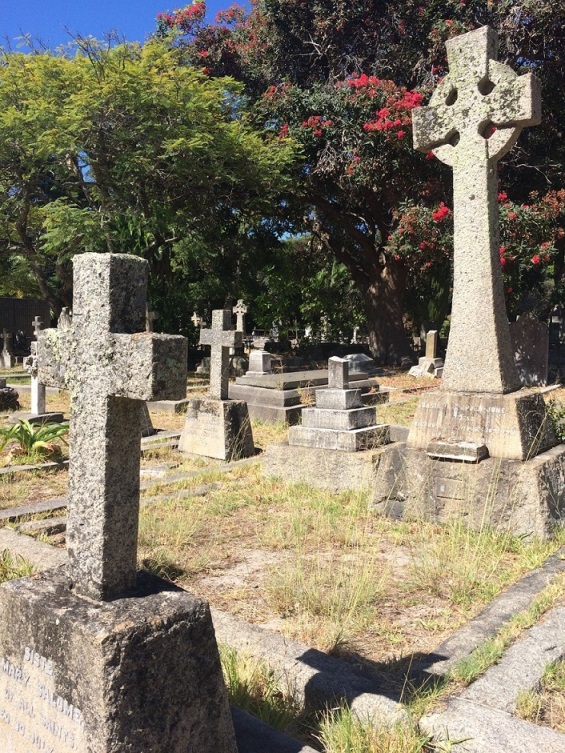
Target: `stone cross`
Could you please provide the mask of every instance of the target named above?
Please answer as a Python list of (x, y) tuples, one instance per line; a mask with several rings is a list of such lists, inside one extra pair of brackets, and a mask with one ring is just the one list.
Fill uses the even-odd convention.
[(42, 328), (42, 321), (40, 317), (36, 315), (32, 323), (33, 324), (34, 334), (37, 341), (40, 332)]
[(154, 332), (154, 322), (159, 319), (159, 315), (157, 312), (150, 310), (147, 305), (146, 312), (146, 332)]
[(530, 73), (519, 77), (508, 67), (496, 61), (498, 43), (496, 33), (487, 26), (446, 41), (449, 73), (438, 86), (428, 106), (413, 110), (414, 146), (421, 151), (432, 151), (440, 160), (453, 168), (454, 204), (454, 273), (451, 327), (441, 390), (506, 393), (519, 388), (509, 333), (499, 258), (497, 162), (516, 142), (523, 127), (541, 123), (541, 98), (539, 81)]
[(2, 333), (3, 341), (3, 352), (10, 354), (12, 353), (11, 341), (12, 339), (12, 334), (7, 332), (4, 328)]
[(201, 329), (200, 334), (200, 345), (211, 345), (210, 380), (210, 397), (215, 399), (224, 400), (228, 398), (229, 369), (229, 348), (242, 347), (242, 331), (234, 331), (231, 327), (232, 312), (228, 309), (212, 311), (212, 329)]
[(191, 319), (191, 321), (196, 329), (197, 328), (201, 327), (203, 322), (202, 317), (199, 316), (195, 310)]
[(336, 356), (335, 356), (328, 359), (328, 388), (331, 389), (347, 390), (349, 387), (349, 362)]
[(426, 343), (425, 358), (427, 359), (434, 360), (437, 356), (438, 332), (437, 330), (429, 330), (426, 334)]
[(71, 424), (67, 542), (69, 575), (73, 590), (80, 595), (96, 599), (110, 600), (132, 591), (136, 585), (142, 402), (157, 399), (178, 399), (186, 395), (187, 342), (184, 337), (145, 333), (147, 261), (131, 255), (83, 253), (73, 257), (73, 320), (69, 329), (47, 329), (40, 332), (38, 346), (39, 379), (44, 384), (69, 389), (71, 400)]
[(236, 306), (233, 309), (233, 313), (237, 315), (236, 331), (245, 333), (245, 315), (248, 311), (248, 306), (244, 303), (243, 299), (239, 299)]
[(30, 375), (31, 379), (31, 415), (38, 416), (46, 413), (46, 389), (45, 385), (39, 382), (38, 373), (37, 341), (32, 341), (30, 345), (30, 355), (23, 358), (23, 365)]

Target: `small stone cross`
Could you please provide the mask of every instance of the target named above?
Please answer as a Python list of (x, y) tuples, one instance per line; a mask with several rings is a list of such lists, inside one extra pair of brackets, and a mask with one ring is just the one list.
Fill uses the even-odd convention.
[(185, 337), (145, 333), (147, 261), (131, 255), (83, 253), (73, 258), (73, 319), (69, 329), (45, 329), (39, 333), (38, 348), (39, 379), (44, 384), (69, 389), (71, 400), (71, 422), (67, 543), (71, 587), (79, 595), (105, 601), (133, 591), (136, 583), (142, 401), (161, 399), (178, 399), (186, 396), (187, 345)]
[(35, 316), (33, 322), (34, 334), (37, 341), (40, 332), (42, 328), (42, 321), (40, 317), (39, 316)]
[(228, 398), (229, 368), (229, 348), (242, 347), (242, 332), (232, 330), (231, 325), (232, 312), (228, 309), (212, 311), (212, 329), (202, 329), (200, 333), (200, 345), (211, 345), (210, 380), (210, 396), (215, 399), (224, 400)]
[(347, 390), (349, 387), (349, 361), (335, 356), (328, 359), (328, 388), (331, 389)]
[(4, 328), (2, 333), (3, 341), (3, 352), (10, 354), (12, 353), (11, 342), (12, 338), (12, 334), (7, 332)]
[(194, 310), (192, 318), (191, 316), (191, 321), (196, 329), (197, 329), (202, 326), (203, 320), (201, 319), (203, 318), (198, 315), (196, 311), (195, 312)]
[(498, 42), (496, 33), (487, 26), (446, 41), (449, 73), (438, 86), (428, 106), (413, 110), (414, 146), (421, 151), (432, 151), (443, 162), (453, 167), (454, 205), (454, 281), (450, 336), (441, 390), (501, 393), (514, 391), (520, 387), (514, 363), (504, 298), (503, 283), (499, 260), (499, 247), (496, 163), (516, 142), (523, 127), (541, 123), (541, 98), (539, 81), (531, 74), (519, 76), (507, 66), (496, 61)]
[(146, 332), (153, 332), (154, 328), (154, 322), (159, 319), (159, 315), (157, 312), (150, 310), (147, 306), (146, 315)]
[(245, 314), (249, 311), (247, 306), (242, 299), (238, 299), (236, 306), (233, 307), (233, 313), (237, 315), (236, 331), (245, 332)]

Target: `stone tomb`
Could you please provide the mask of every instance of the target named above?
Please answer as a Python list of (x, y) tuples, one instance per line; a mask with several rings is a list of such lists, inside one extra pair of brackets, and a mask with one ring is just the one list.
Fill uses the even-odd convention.
[(185, 338), (144, 332), (147, 262), (134, 256), (84, 253), (74, 258), (74, 313), (72, 325), (65, 330), (45, 330), (39, 335), (39, 380), (49, 385), (68, 388), (71, 395), (71, 424), (67, 540), (68, 566), (0, 585), (0, 750), (12, 753), (114, 753), (127, 750), (131, 753), (236, 753), (236, 746), (209, 608), (205, 602), (149, 574), (136, 572), (140, 471), (140, 425), (142, 401), (160, 397), (174, 399), (185, 392), (187, 348)]
[(376, 407), (363, 405), (361, 390), (357, 387), (351, 387), (349, 381), (349, 365), (346, 360), (334, 357), (328, 361), (328, 387), (316, 391), (316, 407), (302, 409), (302, 425), (289, 427), (289, 444), (270, 445), (265, 452), (262, 470), (265, 475), (282, 478), (288, 482), (304, 482), (317, 487), (337, 491), (367, 487), (373, 483), (375, 448), (389, 440), (388, 426), (376, 424)]
[[(284, 373), (258, 373), (250, 371), (229, 385), (229, 398), (246, 400), (250, 417), (269, 422), (276, 423), (280, 422), (292, 425), (299, 421), (303, 408), (315, 400), (315, 395), (328, 387), (328, 372), (325, 368), (319, 370), (307, 370)], [(350, 373), (350, 379), (361, 392), (361, 398), (364, 404), (375, 404), (388, 401), (388, 394), (380, 391), (377, 381), (369, 378), (367, 373), (357, 371)]]
[(542, 386), (547, 384), (549, 365), (549, 337), (548, 326), (540, 321), (532, 314), (525, 314), (518, 317), (517, 321), (510, 323), (510, 332), (515, 356), (516, 366), (520, 383), (524, 386)]
[(213, 310), (212, 319), (212, 328), (208, 330), (201, 330), (200, 343), (211, 345), (210, 375), (210, 398), (192, 398), (188, 403), (185, 422), (179, 442), (179, 450), (186, 453), (216, 458), (229, 461), (251, 456), (255, 453), (254, 443), (246, 401), (228, 399), (229, 367), (229, 349), (240, 346), (242, 342), (242, 333), (231, 329), (231, 310)]
[(497, 37), (492, 29), (484, 27), (447, 41), (449, 72), (434, 92), (430, 105), (413, 111), (414, 143), (419, 150), (430, 151), (453, 168), (454, 204), (454, 275), (451, 326), (441, 389), (421, 398), (405, 447), (399, 444), (381, 456), (373, 500), (375, 509), (396, 515), (413, 515), (442, 520), (463, 515), (474, 526), (499, 525), (520, 533), (547, 534), (553, 520), (562, 516), (565, 505), (565, 448), (557, 446), (541, 394), (521, 390), (508, 326), (499, 259), (497, 161), (516, 143), (522, 127), (540, 123), (541, 102), (539, 82), (530, 74), (518, 77), (510, 68), (496, 61)]
[(425, 356), (419, 359), (418, 365), (414, 366), (409, 370), (409, 374), (416, 377), (425, 376), (433, 378), (438, 378), (442, 376), (444, 363), (442, 359), (437, 357), (438, 334), (438, 330), (428, 330), (426, 338), (426, 349)]

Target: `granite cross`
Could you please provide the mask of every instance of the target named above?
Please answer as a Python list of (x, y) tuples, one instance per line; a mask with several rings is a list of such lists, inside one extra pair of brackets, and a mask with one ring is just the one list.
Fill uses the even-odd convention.
[[(46, 389), (45, 385), (40, 383), (38, 379), (38, 374), (37, 341), (30, 342), (30, 355), (23, 358), (23, 365), (30, 375), (31, 387), (31, 408), (30, 412), (35, 417), (46, 413)], [(40, 329), (35, 331), (37, 336)]]
[(200, 345), (211, 345), (210, 378), (210, 396), (215, 399), (224, 400), (228, 398), (229, 366), (229, 348), (242, 347), (242, 331), (234, 331), (231, 327), (231, 321), (232, 315), (230, 309), (212, 311), (212, 329), (202, 329), (200, 333)]
[(248, 309), (247, 305), (244, 303), (243, 299), (239, 299), (235, 307), (233, 307), (233, 312), (237, 317), (236, 330), (245, 333), (245, 314), (247, 313)]
[(73, 319), (69, 329), (46, 329), (40, 332), (38, 346), (39, 378), (43, 384), (69, 389), (71, 400), (71, 422), (67, 543), (70, 580), (75, 593), (96, 599), (110, 600), (133, 590), (136, 583), (140, 469), (141, 401), (182, 398), (186, 391), (187, 344), (184, 337), (145, 333), (147, 261), (131, 255), (83, 253), (73, 258)]
[(40, 317), (36, 315), (32, 323), (33, 324), (34, 334), (37, 341), (40, 332), (42, 328), (42, 321)]
[(191, 320), (195, 328), (200, 328), (203, 322), (202, 318), (198, 315), (196, 311), (194, 311)]
[(498, 43), (496, 33), (487, 26), (446, 41), (449, 73), (438, 86), (428, 106), (413, 110), (414, 146), (421, 151), (432, 151), (440, 160), (453, 168), (454, 203), (454, 267), (453, 298), (450, 334), (441, 390), (506, 393), (520, 388), (514, 363), (504, 298), (503, 284), (499, 261), (499, 247), (496, 163), (516, 142), (523, 127), (541, 123), (541, 98), (539, 81), (531, 74), (519, 76), (508, 67), (496, 61)]
[(335, 356), (328, 359), (328, 389), (334, 389), (347, 390), (349, 387), (349, 362), (336, 356)]

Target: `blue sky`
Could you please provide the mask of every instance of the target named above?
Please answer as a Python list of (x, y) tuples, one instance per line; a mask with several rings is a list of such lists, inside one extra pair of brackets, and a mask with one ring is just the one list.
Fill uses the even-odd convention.
[[(13, 41), (23, 32), (31, 35), (54, 47), (69, 40), (65, 27), (74, 33), (101, 37), (104, 33), (115, 29), (131, 41), (137, 40), (142, 41), (155, 29), (155, 18), (157, 13), (185, 6), (191, 0), (135, 0), (52, 0), (0, 0), (0, 45), (9, 36), (13, 47), (18, 43)], [(211, 21), (217, 11), (229, 7), (234, 0), (207, 0), (208, 17)]]

